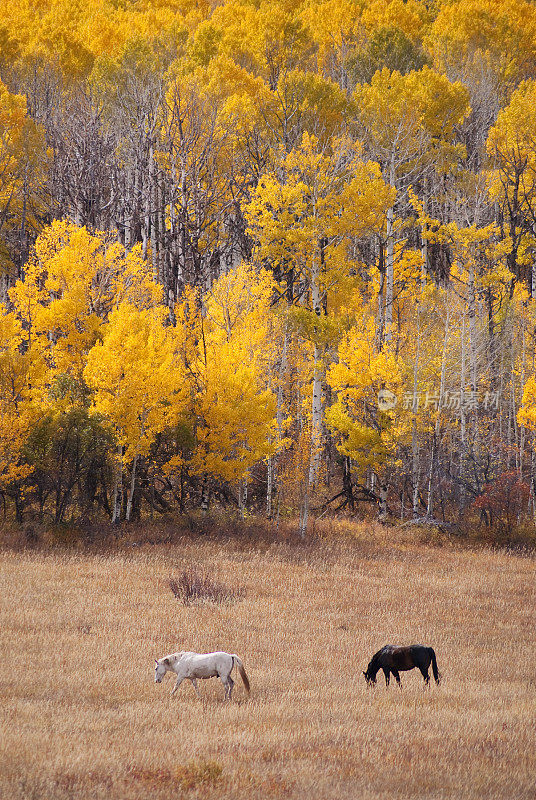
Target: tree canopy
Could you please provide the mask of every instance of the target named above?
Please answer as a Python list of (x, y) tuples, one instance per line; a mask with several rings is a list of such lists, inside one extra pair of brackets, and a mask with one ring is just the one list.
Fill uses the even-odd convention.
[(528, 502), (507, 519), (536, 519), (535, 395), (536, 211), (536, 5), (528, 0), (223, 0), (45, 0), (15, 3), (0, 0), (0, 489), (5, 514), (67, 517), (107, 515), (114, 519), (217, 503), (279, 515), (299, 515), (304, 536), (312, 514), (335, 511), (452, 518), (493, 525), (491, 506), (482, 500), (516, 474)]

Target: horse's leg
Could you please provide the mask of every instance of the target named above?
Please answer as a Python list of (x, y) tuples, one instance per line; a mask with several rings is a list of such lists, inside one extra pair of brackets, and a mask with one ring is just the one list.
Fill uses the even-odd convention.
[(201, 696), (199, 692), (197, 684), (197, 680), (195, 678), (191, 678), (191, 682), (193, 687), (194, 688), (197, 695), (198, 699), (201, 699)]
[(225, 692), (224, 701), (231, 700), (231, 695), (234, 684), (234, 682), (229, 672), (225, 677), (223, 674), (219, 676), (224, 687)]
[(178, 677), (174, 686), (171, 692), (171, 695), (174, 695), (177, 690), (181, 684), (184, 679), (183, 677)]
[(401, 682), (399, 672), (395, 670), (392, 670), (393, 674), (395, 678), (399, 688), (403, 688), (401, 686)]
[(425, 686), (428, 686), (430, 681), (429, 673), (428, 672), (428, 668), (424, 668), (424, 666), (419, 666), (419, 669), (424, 679)]
[(386, 686), (389, 686), (390, 682), (390, 672), (389, 668), (382, 668), (384, 673), (385, 678)]

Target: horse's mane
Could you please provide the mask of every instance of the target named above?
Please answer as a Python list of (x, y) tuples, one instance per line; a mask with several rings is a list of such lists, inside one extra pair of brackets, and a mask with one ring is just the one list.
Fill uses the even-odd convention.
[(376, 653), (373, 656), (369, 663), (368, 668), (369, 669), (373, 668), (377, 666), (380, 660), (380, 656), (382, 651), (381, 650)]
[(368, 669), (373, 668), (379, 669), (381, 665), (381, 658), (385, 651), (390, 645), (386, 645), (374, 654), (370, 662), (369, 661)]

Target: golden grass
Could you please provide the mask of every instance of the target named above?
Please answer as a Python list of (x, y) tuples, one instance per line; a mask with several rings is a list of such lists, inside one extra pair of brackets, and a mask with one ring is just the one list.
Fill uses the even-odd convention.
[[(299, 551), (274, 545), (263, 552), (227, 544), (185, 542), (178, 546), (143, 547), (127, 554), (5, 553), (0, 555), (1, 620), (0, 635), (1, 748), (0, 795), (11, 800), (209, 798), (534, 798), (536, 791), (536, 648), (534, 560), (502, 553), (465, 551), (414, 544), (328, 547)], [(223, 688), (217, 680), (201, 682), (202, 703), (188, 683), (171, 699), (172, 677), (159, 686), (153, 683), (153, 659), (178, 649), (204, 651), (222, 649), (241, 654), (252, 683), (252, 696), (248, 701), (238, 677), (232, 704), (223, 704)], [(418, 671), (402, 673), (403, 691), (382, 684), (368, 691), (361, 674), (373, 652), (387, 642), (432, 644), (445, 680), (425, 691)], [(217, 580), (245, 587), (246, 597), (233, 605), (183, 606), (170, 592), (168, 577), (193, 564), (212, 571)]]

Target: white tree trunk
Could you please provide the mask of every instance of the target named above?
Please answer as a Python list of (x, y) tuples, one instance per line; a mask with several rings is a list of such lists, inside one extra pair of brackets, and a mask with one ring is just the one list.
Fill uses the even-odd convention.
[(313, 386), (312, 409), (311, 453), (309, 475), (309, 487), (312, 487), (316, 482), (319, 472), (321, 452), (322, 414), (322, 393), (321, 376), (320, 372), (321, 368), (321, 360), (318, 346), (315, 343), (314, 352), (314, 369)]
[[(468, 303), (469, 331), (469, 361), (471, 388), (472, 392), (476, 394), (478, 387), (477, 362), (477, 343), (476, 320), (477, 313), (475, 279), (474, 265), (471, 262), (469, 273), (468, 290), (469, 288)], [(473, 413), (473, 447), (476, 442), (478, 430), (477, 419), (476, 413)]]
[(209, 508), (210, 494), (210, 487), (207, 475), (204, 475), (202, 483), (201, 502), (201, 510), (203, 513), (207, 513)]
[(450, 319), (450, 300), (448, 292), (446, 299), (447, 311), (445, 324), (444, 341), (442, 356), (440, 388), (436, 420), (434, 428), (434, 434), (430, 465), (428, 486), (427, 509), (427, 517), (431, 517), (433, 509), (433, 475), (440, 430), (440, 418), (445, 390), (446, 362), (447, 343), (448, 343)]
[(412, 512), (414, 518), (418, 517), (419, 511), (419, 501), (420, 457), (418, 431), (417, 427), (418, 395), (418, 376), (420, 361), (421, 333), (421, 323), (420, 302), (417, 308), (417, 344), (413, 374), (412, 439), (412, 484), (413, 488), (412, 501)]
[[(300, 535), (304, 536), (307, 529), (310, 492), (317, 480), (320, 466), (322, 430), (322, 393), (320, 348), (315, 342), (313, 360), (313, 382), (311, 424), (311, 439), (309, 467), (303, 498), (300, 525)], [(320, 316), (321, 312), (321, 302), (319, 282), (320, 274), (320, 261), (319, 254), (315, 254), (311, 268), (311, 299), (314, 313)]]
[[(523, 480), (523, 468), (526, 432), (524, 424), (519, 424), (519, 467), (520, 479)], [(520, 380), (520, 397), (522, 398), (525, 382), (526, 343), (525, 328), (524, 321), (522, 321), (522, 366)], [(516, 420), (517, 418), (517, 412), (516, 414)]]
[(133, 461), (132, 468), (130, 486), (129, 492), (127, 500), (126, 515), (126, 521), (130, 521), (132, 509), (133, 499), (135, 487), (135, 481), (138, 455), (136, 454)]
[(304, 491), (302, 505), (300, 515), (300, 520), (299, 533), (301, 538), (304, 538), (306, 534), (308, 522), (309, 500), (309, 486), (308, 481), (304, 481)]
[[(421, 228), (421, 243), (422, 267), (422, 271), (421, 278), (423, 279), (428, 273), (428, 264), (429, 258), (428, 254), (429, 248), (428, 238), (425, 236), (426, 228), (424, 223)], [(422, 203), (423, 213), (427, 214), (427, 191), (428, 183), (425, 179), (424, 192), (424, 197)]]
[[(386, 237), (387, 237), (386, 250), (386, 276), (385, 299), (385, 313), (384, 317), (385, 325), (385, 341), (390, 341), (392, 337), (393, 307), (394, 297), (394, 207), (390, 207), (387, 212)], [(391, 157), (389, 180), (391, 186), (395, 187), (395, 151), (393, 150)]]
[(154, 281), (159, 282), (160, 278), (160, 273), (158, 253), (158, 233), (157, 229), (158, 189), (153, 145), (151, 143), (149, 154), (149, 189), (148, 193), (149, 203), (150, 236), (151, 250), (151, 257)]
[(388, 486), (386, 482), (380, 484), (379, 491), (379, 513), (378, 517), (379, 521), (384, 522), (387, 518), (387, 508)]
[(244, 517), (245, 513), (247, 504), (248, 484), (247, 477), (240, 480), (238, 487), (238, 503), (240, 512)]

